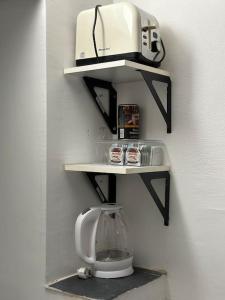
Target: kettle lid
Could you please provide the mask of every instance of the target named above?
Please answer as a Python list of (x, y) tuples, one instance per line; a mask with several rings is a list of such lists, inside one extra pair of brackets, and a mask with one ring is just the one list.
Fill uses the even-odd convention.
[(102, 210), (103, 211), (116, 211), (122, 209), (122, 206), (117, 204), (105, 204), (98, 207), (98, 208)]

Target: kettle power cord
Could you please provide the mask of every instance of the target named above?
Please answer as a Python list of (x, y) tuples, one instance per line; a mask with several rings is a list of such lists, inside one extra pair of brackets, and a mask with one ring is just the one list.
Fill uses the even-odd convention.
[(77, 274), (78, 278), (83, 279), (87, 279), (92, 277), (93, 275), (93, 270), (89, 267), (79, 267), (81, 268), (77, 269)]
[(152, 62), (156, 62), (160, 64), (164, 59), (166, 55), (166, 52), (164, 44), (161, 38), (160, 40), (163, 51), (163, 55), (161, 59), (159, 61), (155, 61), (158, 56), (160, 52), (157, 52), (157, 53), (154, 57)]

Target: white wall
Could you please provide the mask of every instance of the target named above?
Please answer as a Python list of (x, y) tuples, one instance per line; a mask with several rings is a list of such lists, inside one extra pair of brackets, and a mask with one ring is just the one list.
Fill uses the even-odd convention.
[[(67, 1), (56, 0), (58, 1), (47, 1), (47, 78), (48, 82), (47, 95), (48, 99), (47, 110), (47, 135), (48, 147), (47, 194), (47, 280), (52, 280), (57, 278), (74, 272), (82, 263), (75, 252), (74, 241), (74, 225), (77, 215), (85, 208), (91, 205), (100, 204), (85, 175), (77, 174), (66, 174), (63, 169), (63, 163), (86, 161), (92, 161), (95, 155), (95, 140), (100, 131), (99, 128), (104, 126), (104, 122), (99, 114), (84, 85), (80, 79), (65, 79), (62, 68), (74, 66), (75, 31), (76, 17), (81, 10), (94, 7), (97, 2), (93, 0), (83, 1), (65, 0)], [(101, 4), (109, 2), (100, 0)]]
[[(224, 79), (223, 56), (225, 45), (222, 39), (225, 22), (223, 17), (224, 5), (222, 1), (184, 1), (172, 0), (168, 3), (162, 0), (133, 0), (136, 4), (158, 17), (167, 49), (167, 58), (163, 67), (171, 71), (173, 76), (173, 134), (166, 135), (163, 121), (144, 84), (122, 85), (118, 88), (121, 102), (139, 102), (143, 108), (144, 138), (162, 138), (167, 145), (172, 166), (171, 199), (171, 215), (170, 228), (163, 227), (161, 217), (140, 179), (135, 175), (118, 178), (118, 200), (123, 203), (129, 218), (134, 241), (136, 264), (148, 267), (160, 267), (168, 270), (168, 294), (171, 300), (224, 299), (225, 291), (223, 276), (225, 266), (223, 229), (225, 225), (224, 152), (224, 131), (225, 127), (223, 93)], [(44, 1), (0, 1), (0, 68), (0, 164), (1, 168), (0, 187), (0, 298), (4, 300), (44, 299), (45, 253), (45, 150), (46, 143), (45, 50), (45, 10)], [(63, 173), (63, 162), (76, 161), (93, 157), (93, 144), (103, 122), (80, 80), (65, 80), (62, 74), (63, 66), (72, 66), (74, 43), (73, 35), (75, 20), (78, 11), (95, 5), (96, 1), (59, 1), (48, 1), (48, 124), (47, 231), (47, 278), (51, 279), (72, 272), (80, 262), (73, 249), (73, 225), (76, 217), (82, 209), (98, 201), (85, 176)], [(209, 20), (215, 20), (209, 27)]]
[[(131, 231), (134, 237), (135, 259), (136, 264), (147, 267), (168, 269), (168, 295), (171, 300), (189, 299), (198, 300), (224, 299), (225, 291), (223, 276), (225, 261), (223, 253), (224, 241), (222, 230), (225, 224), (224, 202), (225, 190), (223, 186), (225, 171), (223, 149), (225, 145), (224, 136), (225, 120), (223, 116), (224, 107), (223, 98), (223, 54), (225, 45), (220, 37), (224, 31), (224, 20), (223, 16), (224, 4), (220, 1), (182, 1), (172, 0), (168, 3), (162, 0), (133, 0), (135, 4), (155, 15), (159, 20), (167, 50), (167, 58), (162, 67), (171, 71), (173, 78), (173, 132), (170, 136), (165, 133), (165, 125), (159, 112), (144, 83), (118, 85), (120, 102), (137, 102), (142, 106), (143, 120), (143, 137), (153, 139), (161, 139), (166, 143), (172, 165), (171, 200), (171, 218), (169, 228), (164, 227), (161, 217), (149, 194), (138, 176), (118, 177), (118, 200), (123, 203), (130, 220)], [(77, 2), (67, 1), (62, 5), (59, 1), (49, 2), (48, 28), (53, 33), (48, 39), (48, 77), (49, 83), (48, 92), (48, 240), (47, 271), (48, 279), (74, 270), (74, 266), (78, 266), (80, 261), (73, 251), (73, 226), (76, 215), (85, 207), (98, 202), (84, 175), (65, 175), (62, 169), (63, 162), (80, 161), (87, 158), (91, 159), (94, 140), (104, 123), (92, 103), (84, 87), (79, 80), (64, 80), (61, 71), (64, 66), (71, 66), (73, 59), (73, 27), (76, 22), (73, 18), (82, 7)], [(209, 25), (212, 16), (218, 21)], [(97, 2), (93, 1), (86, 5), (94, 6)]]
[(0, 129), (0, 168), (1, 172), (0, 179), (0, 300), (37, 300), (44, 299), (45, 255), (45, 207), (46, 197), (45, 193), (46, 133), (46, 109), (45, 42), (45, 1), (23, 0), (18, 1), (9, 0), (0, 2)]
[(225, 226), (225, 189), (224, 185), (225, 171), (225, 162), (224, 149), (225, 145), (224, 90), (225, 77), (224, 72), (224, 61), (225, 43), (222, 37), (225, 32), (225, 24), (224, 13), (225, 5), (223, 1), (192, 1), (136, 0), (132, 2), (157, 17), (160, 23), (167, 51), (167, 58), (161, 67), (171, 71), (173, 79), (173, 118), (173, 132), (170, 136), (165, 133), (165, 126), (161, 116), (145, 85), (141, 83), (120, 85), (119, 90), (120, 101), (141, 103), (141, 107), (146, 109), (143, 113), (143, 132), (145, 138), (160, 138), (166, 143), (172, 166), (170, 227), (166, 228), (162, 226), (162, 218), (138, 176), (122, 177), (118, 181), (120, 185), (120, 199), (123, 203), (131, 221), (131, 231), (134, 238), (136, 263), (143, 266), (152, 267), (160, 267), (168, 271), (168, 293), (171, 300), (209, 300), (213, 299), (223, 300), (225, 296), (224, 274), (225, 266), (225, 258), (224, 254), (225, 242), (224, 230)]

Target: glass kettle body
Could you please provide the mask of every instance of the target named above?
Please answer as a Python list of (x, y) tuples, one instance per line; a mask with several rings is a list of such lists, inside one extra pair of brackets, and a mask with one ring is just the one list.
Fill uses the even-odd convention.
[(132, 251), (129, 245), (127, 226), (125, 222), (122, 207), (117, 205), (105, 205), (103, 206), (90, 208), (81, 213), (78, 217), (75, 224), (75, 244), (78, 255), (86, 262), (93, 265), (94, 269), (94, 276), (102, 278), (114, 278), (127, 276), (133, 274), (133, 269), (132, 265), (133, 259)]

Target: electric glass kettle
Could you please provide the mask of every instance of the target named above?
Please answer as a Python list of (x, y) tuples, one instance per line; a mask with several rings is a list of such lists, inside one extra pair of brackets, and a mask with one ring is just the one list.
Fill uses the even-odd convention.
[(132, 251), (129, 246), (127, 227), (123, 214), (122, 207), (117, 205), (104, 205), (104, 206), (89, 208), (87, 209), (79, 215), (75, 224), (75, 244), (78, 255), (86, 262), (93, 265), (94, 269), (94, 276), (102, 278), (114, 278), (127, 276), (133, 274), (132, 262), (133, 260)]

